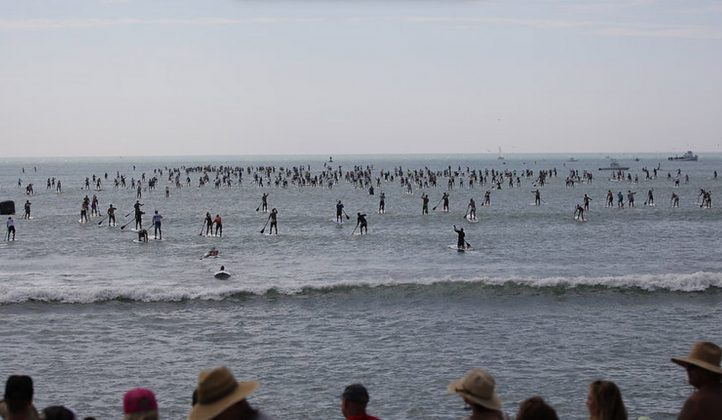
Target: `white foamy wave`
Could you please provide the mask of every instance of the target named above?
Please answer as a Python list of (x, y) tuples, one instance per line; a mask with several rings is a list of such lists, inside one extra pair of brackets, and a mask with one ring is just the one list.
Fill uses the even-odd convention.
[(710, 272), (697, 272), (685, 274), (672, 273), (652, 274), (640, 274), (617, 276), (589, 277), (558, 277), (536, 278), (481, 278), (470, 281), (499, 286), (511, 284), (539, 288), (551, 287), (562, 288), (593, 287), (602, 287), (614, 289), (637, 289), (648, 291), (666, 290), (676, 292), (701, 292), (711, 288), (722, 288), (722, 273)]
[(31, 302), (48, 302), (82, 304), (111, 301), (152, 302), (176, 302), (194, 300), (219, 301), (230, 298), (240, 298), (270, 294), (285, 295), (340, 293), (354, 289), (369, 288), (434, 287), (474, 285), (478, 286), (536, 288), (540, 289), (553, 288), (577, 289), (588, 288), (633, 289), (644, 291), (701, 292), (715, 288), (722, 288), (722, 273), (706, 272), (696, 272), (687, 274), (675, 274), (671, 273), (597, 277), (495, 278), (491, 277), (469, 278), (428, 278), (409, 281), (390, 279), (335, 283), (306, 285), (300, 284), (255, 286), (246, 284), (208, 287), (198, 286), (168, 286), (132, 284), (126, 287), (94, 286), (86, 287), (45, 284), (34, 286), (17, 286), (6, 284), (0, 285), (0, 304), (7, 304)]

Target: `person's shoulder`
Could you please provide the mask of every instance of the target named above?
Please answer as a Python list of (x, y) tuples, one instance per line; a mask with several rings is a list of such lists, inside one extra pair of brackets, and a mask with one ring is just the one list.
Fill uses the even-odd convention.
[(714, 412), (719, 412), (722, 408), (722, 396), (719, 391), (711, 392), (697, 391), (688, 397), (684, 404), (679, 416), (679, 419), (689, 419), (708, 418), (709, 413)]

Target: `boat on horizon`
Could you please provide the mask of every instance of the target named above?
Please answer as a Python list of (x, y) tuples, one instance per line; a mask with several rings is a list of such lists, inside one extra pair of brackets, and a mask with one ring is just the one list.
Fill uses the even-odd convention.
[(629, 170), (629, 167), (621, 166), (618, 162), (613, 160), (610, 164), (609, 167), (603, 167), (599, 168), (600, 171), (604, 171), (608, 170), (615, 171), (619, 170), (624, 171)]
[(688, 150), (687, 152), (682, 155), (680, 155), (668, 157), (668, 160), (673, 161), (697, 161), (698, 159), (698, 155), (694, 154), (693, 152)]

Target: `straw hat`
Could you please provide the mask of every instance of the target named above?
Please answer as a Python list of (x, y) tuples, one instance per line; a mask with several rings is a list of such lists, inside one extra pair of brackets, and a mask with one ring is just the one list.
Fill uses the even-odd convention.
[(188, 420), (208, 420), (215, 417), (236, 403), (244, 399), (256, 390), (259, 384), (255, 381), (237, 382), (228, 368), (224, 366), (203, 371), (199, 374), (197, 392), (198, 399), (188, 416)]
[(457, 394), (474, 403), (492, 410), (502, 411), (502, 403), (500, 398), (495, 392), (495, 378), (483, 369), (476, 368), (470, 370), (463, 378), (453, 381), (448, 385), (447, 389), (450, 394)]
[(722, 370), (720, 367), (720, 362), (722, 354), (720, 347), (710, 342), (696, 342), (687, 357), (674, 357), (670, 360), (680, 365), (686, 367), (690, 365), (693, 365), (717, 374), (722, 375)]

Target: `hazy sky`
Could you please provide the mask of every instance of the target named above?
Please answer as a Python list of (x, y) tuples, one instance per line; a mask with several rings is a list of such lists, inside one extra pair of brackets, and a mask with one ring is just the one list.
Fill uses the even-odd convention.
[(238, 154), (448, 153), (523, 152), (637, 152), (722, 151), (722, 1), (702, 0), (527, 0), (354, 1), (122, 0), (0, 0), (0, 144), (3, 156), (48, 156)]

